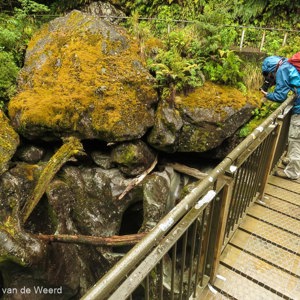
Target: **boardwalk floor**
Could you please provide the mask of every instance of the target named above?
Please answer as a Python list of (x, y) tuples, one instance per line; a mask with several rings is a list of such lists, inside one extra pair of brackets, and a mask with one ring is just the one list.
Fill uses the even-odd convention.
[(292, 181), (270, 176), (263, 201), (257, 201), (249, 210), (246, 217), (232, 239), (223, 252), (220, 265), (218, 272), (218, 277), (214, 284), (205, 289), (197, 299), (227, 299), (256, 300), (267, 299), (265, 300), (287, 299), (300, 300), (300, 180)]

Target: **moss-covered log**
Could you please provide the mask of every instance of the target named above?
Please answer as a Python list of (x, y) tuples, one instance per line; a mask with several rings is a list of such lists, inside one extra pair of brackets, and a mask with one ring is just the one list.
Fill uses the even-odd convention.
[(44, 168), (32, 193), (25, 205), (22, 212), (22, 219), (24, 223), (25, 223), (31, 213), (45, 192), (47, 187), (56, 174), (60, 169), (71, 157), (75, 155), (82, 154), (84, 150), (82, 144), (76, 137), (70, 137), (66, 139), (65, 138), (65, 142), (59, 149), (51, 158), (47, 164)]

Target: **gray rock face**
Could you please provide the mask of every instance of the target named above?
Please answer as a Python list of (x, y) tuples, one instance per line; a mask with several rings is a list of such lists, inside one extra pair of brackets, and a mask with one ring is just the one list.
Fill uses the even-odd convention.
[(90, 4), (81, 10), (84, 12), (95, 15), (96, 16), (100, 16), (104, 18), (106, 20), (111, 22), (118, 23), (122, 20), (122, 17), (126, 17), (125, 13), (117, 9), (112, 5), (110, 3), (106, 2), (97, 1)]
[[(97, 247), (88, 245), (62, 244), (58, 243), (46, 244), (37, 237), (39, 233), (48, 234), (89, 235), (101, 237), (110, 237), (118, 234), (144, 232), (150, 230), (175, 204), (179, 197), (177, 190), (181, 184), (180, 175), (169, 168), (149, 175), (138, 185), (129, 190), (120, 201), (117, 197), (130, 185), (133, 179), (127, 177), (118, 169), (112, 166), (105, 169), (99, 167), (94, 163), (87, 164), (70, 161), (60, 171), (50, 183), (42, 199), (26, 223), (22, 225), (20, 209), (29, 198), (45, 163), (31, 164), (20, 162), (0, 177), (0, 260), (4, 265), (13, 262), (26, 267), (17, 269), (5, 268), (0, 269), (5, 279), (4, 286), (12, 286), (18, 289), (24, 286), (24, 279), (28, 288), (39, 285), (48, 286), (63, 286), (65, 298), (83, 293), (101, 276), (112, 266), (120, 256), (121, 251), (105, 245)], [(133, 206), (142, 208), (130, 215), (126, 212)], [(127, 227), (131, 228), (136, 223), (134, 231), (127, 232)], [(174, 182), (179, 183), (174, 190)]]
[[(147, 140), (150, 145), (159, 150), (172, 153), (175, 152), (197, 152), (201, 153), (221, 147), (223, 142), (234, 135), (238, 130), (242, 126), (251, 118), (253, 109), (256, 107), (255, 99), (248, 100), (242, 93), (235, 89), (216, 85), (207, 83), (190, 95), (179, 97), (172, 106), (166, 103), (160, 103), (156, 112), (156, 116), (154, 125), (149, 134)], [(217, 93), (211, 93), (212, 89), (217, 89), (223, 92), (221, 96)], [(229, 144), (228, 149), (234, 149)]]

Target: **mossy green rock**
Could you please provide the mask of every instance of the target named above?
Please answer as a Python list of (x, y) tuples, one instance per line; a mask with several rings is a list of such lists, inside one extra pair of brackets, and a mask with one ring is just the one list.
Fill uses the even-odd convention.
[(0, 109), (0, 129), (1, 127), (0, 134), (0, 175), (4, 173), (7, 169), (8, 168), (8, 164), (13, 155), (14, 155), (19, 144), (19, 137), (10, 124), (8, 119), (2, 111)]
[(19, 79), (19, 94), (9, 102), (9, 114), (14, 126), (19, 133), (28, 138), (54, 139), (71, 135), (76, 136), (81, 139), (98, 139), (110, 142), (131, 140), (142, 137), (154, 122), (154, 106), (157, 101), (157, 95), (153, 87), (153, 78), (146, 69), (144, 63), (139, 54), (139, 48), (137, 42), (122, 28), (105, 21), (95, 16), (77, 11), (73, 11), (67, 15), (54, 20), (42, 28), (33, 38), (30, 42), (27, 49), (24, 67), (21, 71)]
[(136, 176), (140, 174), (146, 170), (152, 164), (155, 159), (155, 154), (141, 139), (136, 141), (128, 142), (116, 146), (112, 151), (111, 156), (112, 160), (124, 174), (131, 176)]
[(188, 95), (180, 95), (175, 98), (175, 102), (172, 106), (165, 104), (160, 104), (157, 110), (155, 123), (148, 136), (148, 143), (155, 148), (167, 152), (204, 152), (221, 147), (223, 142), (235, 134), (252, 116), (253, 109), (259, 105), (260, 97), (255, 93), (244, 94), (235, 88), (216, 84), (207, 81), (204, 85)]

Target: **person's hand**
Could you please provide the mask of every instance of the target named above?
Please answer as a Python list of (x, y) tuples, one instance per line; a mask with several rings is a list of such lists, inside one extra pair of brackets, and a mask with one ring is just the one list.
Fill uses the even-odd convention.
[(260, 91), (265, 95), (263, 96), (267, 96), (268, 93), (265, 91), (261, 89)]

